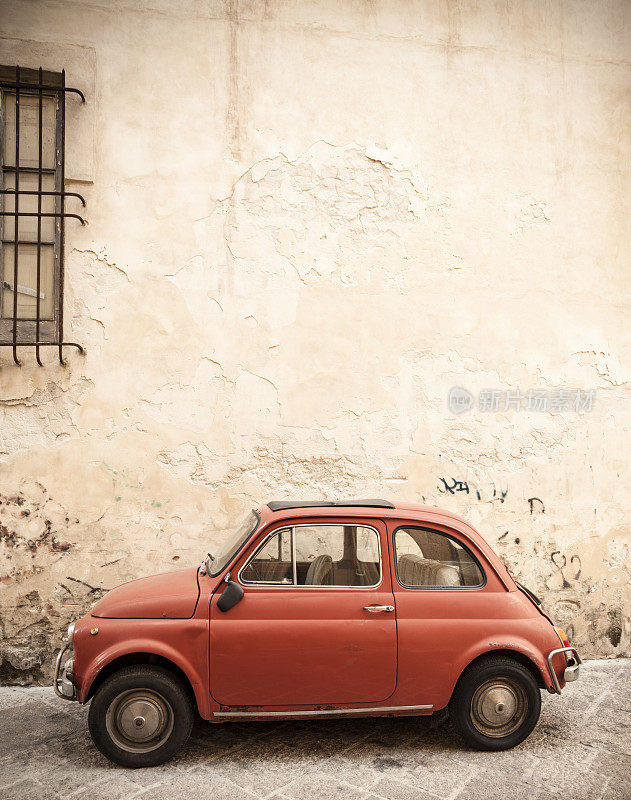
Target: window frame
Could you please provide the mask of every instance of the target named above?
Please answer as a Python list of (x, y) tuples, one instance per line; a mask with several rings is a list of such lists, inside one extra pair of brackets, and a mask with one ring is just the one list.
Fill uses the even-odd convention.
[[(81, 353), (86, 352), (79, 343), (64, 340), (64, 276), (65, 222), (66, 218), (76, 218), (83, 226), (87, 223), (81, 215), (67, 211), (66, 202), (68, 198), (78, 199), (85, 208), (86, 202), (81, 194), (66, 189), (65, 159), (65, 131), (66, 95), (73, 92), (85, 103), (85, 97), (80, 90), (66, 85), (65, 70), (55, 71), (0, 64), (0, 202), (2, 213), (0, 217), (0, 348), (11, 347), (14, 362), (19, 367), (22, 363), (18, 357), (17, 349), (21, 347), (34, 347), (38, 365), (43, 366), (40, 356), (40, 347), (57, 346), (60, 364), (65, 365), (62, 347), (74, 347)], [(18, 298), (20, 282), (20, 248), (36, 247), (38, 286), (42, 248), (52, 248), (52, 306), (50, 316), (42, 318), (36, 287), (33, 292), (36, 299), (35, 317), (19, 316), (19, 300), (14, 300), (13, 313), (8, 316), (2, 316), (4, 301), (4, 282), (12, 283), (14, 298)], [(39, 132), (34, 143), (40, 155), (37, 167), (20, 162), (10, 165), (11, 156), (5, 149), (6, 99), (9, 95), (15, 97), (15, 136), (16, 156), (22, 137), (19, 125), (21, 116), (18, 100), (25, 96), (39, 98)], [(54, 103), (54, 151), (53, 166), (43, 167), (41, 146), (42, 142), (41, 114), (44, 98), (52, 98)], [(38, 218), (38, 234), (34, 240), (21, 238), (19, 220), (25, 216)], [(25, 211), (18, 206), (23, 193), (33, 194), (37, 199), (37, 212)], [(19, 185), (20, 175), (32, 173), (38, 180), (37, 190), (22, 190)], [(53, 217), (53, 241), (46, 240), (41, 232), (40, 219)], [(4, 244), (14, 246), (13, 265), (4, 271)], [(54, 197), (53, 212), (42, 209), (42, 199), (45, 195)], [(15, 175), (13, 191), (6, 189), (5, 174)], [(42, 188), (44, 175), (52, 177), (53, 189)], [(13, 211), (8, 211), (4, 198), (12, 194), (14, 199)], [(11, 219), (13, 219), (13, 240), (6, 235), (11, 229)]]
[[(362, 527), (373, 531), (377, 537), (379, 560), (379, 577), (377, 583), (369, 585), (306, 585), (297, 583), (297, 575), (295, 537), (295, 529), (300, 528), (330, 527), (337, 525), (343, 527), (349, 523), (341, 523), (333, 520), (326, 523), (305, 523), (294, 525), (281, 525), (268, 533), (247, 557), (237, 574), (237, 581), (245, 587), (250, 586), (276, 587), (286, 589), (325, 590), (373, 590), (380, 587), (384, 579), (383, 556), (380, 533), (374, 525), (366, 524), (350, 523), (357, 528)], [(290, 530), (291, 536), (292, 583), (283, 583), (279, 581), (247, 581), (242, 578), (242, 573), (260, 549), (273, 535), (278, 534), (284, 530)]]
[[(482, 565), (479, 558), (475, 554), (466, 544), (457, 537), (447, 532), (428, 525), (414, 524), (403, 524), (397, 526), (392, 533), (392, 548), (394, 575), (397, 583), (401, 588), (418, 591), (478, 591), (485, 588), (487, 584), (487, 574)], [(443, 536), (454, 542), (467, 552), (479, 569), (483, 578), (482, 583), (472, 586), (413, 586), (403, 583), (398, 574), (398, 559), (396, 545), (396, 536), (397, 532), (412, 528)]]
[[(293, 566), (294, 562), (293, 536), (290, 527), (280, 527), (271, 532), (261, 540), (244, 563), (240, 569), (237, 578), (239, 582), (246, 586), (266, 585), (281, 586), (294, 586), (293, 577), (294, 570)], [(242, 577), (242, 572), (249, 566), (261, 549), (265, 547), (268, 542), (273, 536), (280, 535), (286, 530), (290, 531), (290, 555), (291, 561), (290, 566), (292, 574), (292, 582), (288, 584), (285, 580), (253, 581), (248, 581)]]
[[(54, 168), (41, 168), (42, 175), (52, 174), (55, 192), (63, 192), (63, 149), (62, 145), (63, 131), (63, 109), (61, 99), (63, 92), (63, 77), (61, 72), (43, 71), (43, 82), (52, 89), (42, 90), (43, 97), (51, 97), (55, 102), (55, 112)], [(54, 232), (53, 243), (53, 287), (52, 318), (39, 319), (39, 341), (54, 342), (57, 338), (60, 313), (61, 279), (61, 217), (56, 217), (53, 221)], [(4, 281), (13, 282), (13, 271), (9, 270), (9, 275), (4, 275), (4, 246), (13, 244), (7, 238), (7, 233), (14, 237), (16, 230), (11, 231), (12, 216), (0, 216), (0, 339), (8, 340), (13, 337), (14, 316), (2, 316), (4, 297)], [(5, 162), (8, 155), (5, 151), (5, 133), (6, 95), (16, 96), (16, 89), (0, 88), (0, 189), (5, 190), (5, 175), (29, 172), (37, 177), (40, 167), (7, 166)], [(37, 319), (18, 316), (16, 321), (18, 342), (30, 343), (37, 340)], [(29, 86), (21, 86), (19, 90), (20, 96), (38, 97), (39, 93), (37, 82), (32, 74), (34, 70), (24, 68), (20, 73), (32, 73), (28, 77)], [(23, 246), (37, 246), (37, 241), (20, 240), (18, 227), (18, 268), (19, 264), (19, 248)], [(62, 214), (60, 194), (54, 197), (54, 214)], [(0, 77), (4, 78), (8, 66), (0, 65)], [(2, 210), (6, 210), (4, 199), (9, 195), (0, 194)]]

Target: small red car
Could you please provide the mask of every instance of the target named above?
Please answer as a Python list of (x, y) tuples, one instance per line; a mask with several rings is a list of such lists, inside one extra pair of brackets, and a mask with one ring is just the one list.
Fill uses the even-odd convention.
[[(61, 697), (90, 703), (89, 730), (98, 749), (115, 763), (135, 768), (163, 763), (188, 739), (195, 709), (207, 721), (300, 719), (320, 717), (427, 715), (448, 707), (451, 719), (466, 742), (479, 749), (500, 750), (516, 746), (532, 732), (540, 713), (540, 688), (559, 694), (566, 682), (577, 679), (581, 657), (547, 615), (534, 595), (515, 581), (483, 538), (464, 520), (448, 512), (422, 506), (376, 500), (342, 502), (274, 501), (251, 513), (213, 556), (209, 554), (201, 566), (131, 581), (108, 592), (87, 615), (69, 627), (69, 639), (58, 655), (54, 688)], [(71, 646), (75, 653), (62, 665), (63, 655)]]

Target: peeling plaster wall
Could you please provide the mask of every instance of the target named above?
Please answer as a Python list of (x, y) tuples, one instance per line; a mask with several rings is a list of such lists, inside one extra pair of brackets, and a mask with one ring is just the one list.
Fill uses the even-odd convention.
[[(1, 16), (0, 62), (68, 69), (68, 82), (87, 91), (86, 107), (68, 100), (68, 185), (87, 196), (88, 227), (67, 229), (66, 326), (88, 355), (69, 354), (65, 369), (48, 352), (42, 369), (25, 350), (21, 369), (0, 352), (0, 679), (49, 680), (54, 649), (64, 626), (121, 581), (201, 560), (245, 510), (272, 497), (385, 496), (446, 506), (469, 519), (562, 624), (587, 656), (631, 655), (629, 487), (631, 334), (629, 116), (631, 5), (626, 2), (300, 2), (121, 0), (115, 3), (4, 1)], [(592, 413), (449, 413), (446, 397), (452, 385), (469, 389), (594, 388), (597, 398)]]

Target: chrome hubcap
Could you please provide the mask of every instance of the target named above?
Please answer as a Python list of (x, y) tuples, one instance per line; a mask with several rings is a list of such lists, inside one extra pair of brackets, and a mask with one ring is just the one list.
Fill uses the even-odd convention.
[(525, 690), (519, 683), (508, 678), (494, 678), (484, 683), (476, 690), (471, 701), (470, 718), (477, 730), (487, 736), (496, 738), (506, 736), (517, 730), (525, 718), (528, 708), (528, 702)]
[(174, 721), (173, 711), (167, 700), (158, 693), (148, 689), (137, 689), (124, 692), (117, 696), (108, 708), (106, 715), (106, 728), (110, 736), (119, 747), (129, 752), (148, 752), (156, 749), (166, 741), (172, 732)]

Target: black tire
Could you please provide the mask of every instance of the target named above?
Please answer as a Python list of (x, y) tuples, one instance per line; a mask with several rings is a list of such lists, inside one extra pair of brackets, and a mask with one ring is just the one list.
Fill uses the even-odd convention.
[(89, 730), (94, 743), (101, 753), (118, 765), (134, 768), (156, 766), (168, 760), (184, 745), (190, 734), (194, 716), (193, 707), (189, 693), (178, 678), (164, 668), (145, 665), (137, 665), (124, 668), (109, 676), (97, 690), (91, 702), (88, 718)]
[(476, 749), (490, 751), (511, 749), (528, 737), (536, 725), (540, 715), (541, 703), (540, 689), (531, 672), (519, 662), (509, 658), (488, 657), (468, 667), (459, 679), (449, 704), (450, 717), (456, 729), (468, 745)]

